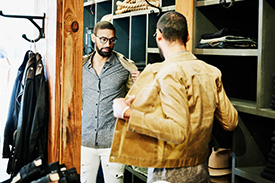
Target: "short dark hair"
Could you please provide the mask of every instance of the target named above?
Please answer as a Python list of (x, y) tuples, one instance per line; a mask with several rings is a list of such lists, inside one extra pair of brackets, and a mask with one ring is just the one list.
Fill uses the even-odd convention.
[(109, 29), (114, 31), (115, 34), (116, 32), (114, 25), (108, 21), (100, 21), (97, 23), (96, 24), (94, 28), (93, 32), (96, 34), (99, 29)]
[(162, 15), (159, 19), (157, 23), (157, 29), (159, 29), (162, 33), (165, 39), (170, 42), (178, 41), (186, 45), (187, 40), (188, 36), (188, 31), (186, 17), (181, 14), (177, 12), (173, 11), (172, 12), (168, 12)]

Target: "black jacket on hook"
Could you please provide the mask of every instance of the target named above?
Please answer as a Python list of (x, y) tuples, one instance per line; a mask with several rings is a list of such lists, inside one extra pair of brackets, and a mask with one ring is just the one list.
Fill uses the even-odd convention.
[[(5, 129), (4, 139), (3, 156), (5, 158), (9, 158), (7, 173), (14, 175), (25, 165), (39, 156), (47, 158), (48, 111), (48, 87), (40, 54), (35, 54), (31, 51), (27, 51), (23, 62), (18, 71), (18, 73), (12, 94), (8, 118)], [(12, 149), (8, 146), (12, 146)]]

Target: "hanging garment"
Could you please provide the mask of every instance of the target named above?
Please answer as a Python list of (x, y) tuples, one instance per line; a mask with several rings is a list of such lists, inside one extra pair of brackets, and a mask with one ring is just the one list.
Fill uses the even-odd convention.
[[(6, 124), (4, 137), (3, 158), (9, 158), (7, 173), (14, 175), (25, 165), (39, 156), (47, 158), (47, 154), (48, 112), (48, 87), (40, 54), (35, 54), (31, 51), (27, 51), (23, 62), (18, 71), (18, 75), (14, 87), (14, 91), (12, 94), (8, 120)], [(11, 144), (12, 149), (9, 148)]]
[(13, 134), (16, 128), (17, 124), (17, 120), (19, 108), (19, 102), (17, 102), (17, 98), (20, 88), (20, 84), (22, 80), (24, 71), (29, 58), (29, 53), (32, 51), (27, 51), (25, 55), (24, 59), (20, 67), (19, 67), (13, 88), (10, 101), (8, 114), (6, 123), (5, 127), (4, 136), (3, 148), (2, 155), (3, 158), (9, 158), (11, 153), (10, 147), (8, 147), (13, 145)]

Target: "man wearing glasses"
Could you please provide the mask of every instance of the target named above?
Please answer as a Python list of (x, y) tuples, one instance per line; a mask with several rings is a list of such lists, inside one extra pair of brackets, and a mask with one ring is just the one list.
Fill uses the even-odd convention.
[(124, 97), (130, 88), (133, 82), (137, 79), (139, 72), (133, 61), (128, 59), (119, 53), (113, 51), (114, 46), (117, 41), (115, 27), (108, 21), (100, 21), (95, 25), (92, 37), (96, 50), (83, 60), (83, 85), (82, 134), (81, 157), (81, 182), (86, 183), (96, 183), (97, 173), (101, 162), (105, 183), (123, 183), (124, 165), (116, 163), (110, 163), (109, 158), (115, 125), (116, 119), (113, 114), (112, 102), (115, 98)]

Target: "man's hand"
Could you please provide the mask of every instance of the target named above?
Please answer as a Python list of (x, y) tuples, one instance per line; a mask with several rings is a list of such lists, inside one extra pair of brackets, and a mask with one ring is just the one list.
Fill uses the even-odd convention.
[(118, 98), (113, 100), (113, 108), (114, 116), (117, 118), (126, 119), (124, 120), (129, 120), (131, 113), (132, 109), (130, 107), (131, 103), (134, 101), (135, 97), (136, 96), (129, 96), (129, 99), (128, 97), (126, 101), (125, 98)]
[(132, 71), (131, 74), (133, 81), (134, 82), (137, 80), (141, 72), (139, 71)]

